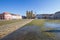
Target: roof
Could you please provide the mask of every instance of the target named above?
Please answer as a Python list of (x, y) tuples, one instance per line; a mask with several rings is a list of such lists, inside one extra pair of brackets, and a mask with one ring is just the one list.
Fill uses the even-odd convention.
[(10, 14), (15, 16), (19, 16), (21, 15), (15, 14), (14, 14), (7, 12), (3, 12), (3, 14)]
[(55, 14), (59, 13), (60, 15), (60, 11), (56, 12)]
[(21, 15), (10, 13), (10, 14), (15, 16), (19, 16)]
[(36, 15), (47, 16), (51, 16), (55, 14), (38, 14)]
[(11, 14), (8, 12), (3, 12), (3, 14)]

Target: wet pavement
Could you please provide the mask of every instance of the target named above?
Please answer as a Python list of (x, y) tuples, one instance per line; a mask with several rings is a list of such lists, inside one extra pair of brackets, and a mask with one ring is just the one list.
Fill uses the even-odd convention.
[[(21, 28), (20, 28), (12, 33), (8, 35), (1, 39), (2, 40), (54, 40), (53, 38), (47, 36), (42, 32), (41, 31), (41, 27), (36, 26), (32, 25), (34, 26), (25, 26)], [(60, 40), (60, 29), (59, 31), (60, 27), (60, 24), (56, 23), (52, 23), (46, 22), (44, 25), (44, 27), (48, 29), (49, 28), (53, 28), (55, 30), (46, 30), (46, 32), (54, 33), (55, 37), (55, 40), (56, 40)]]
[(43, 33), (40, 31), (41, 27), (35, 26), (26, 26), (24, 27), (23, 27), (10, 34), (6, 36), (2, 39), (0, 40), (54, 40), (52, 38), (48, 37)]

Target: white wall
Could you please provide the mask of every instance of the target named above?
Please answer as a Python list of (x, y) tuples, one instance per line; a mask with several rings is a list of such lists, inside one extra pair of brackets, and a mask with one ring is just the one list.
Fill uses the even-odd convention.
[(12, 19), (23, 19), (21, 18), (23, 17), (19, 16), (12, 15)]

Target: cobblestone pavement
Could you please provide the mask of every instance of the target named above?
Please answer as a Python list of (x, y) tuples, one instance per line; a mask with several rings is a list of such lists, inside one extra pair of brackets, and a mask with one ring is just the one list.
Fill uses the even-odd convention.
[(1, 26), (0, 27), (0, 39), (1, 39), (7, 35), (13, 32), (26, 24), (32, 21), (32, 19), (26, 19), (28, 20), (23, 20), (19, 22), (8, 24)]

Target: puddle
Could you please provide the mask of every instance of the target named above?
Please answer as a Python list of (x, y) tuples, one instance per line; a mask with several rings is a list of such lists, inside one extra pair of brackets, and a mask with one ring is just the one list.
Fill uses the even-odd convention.
[(53, 28), (53, 30), (47, 30), (44, 32), (50, 32), (55, 34), (55, 38), (56, 40), (60, 40), (60, 23), (57, 23), (45, 22), (44, 26), (47, 28)]
[(45, 22), (44, 26), (48, 28), (60, 28), (60, 23), (57, 23)]

